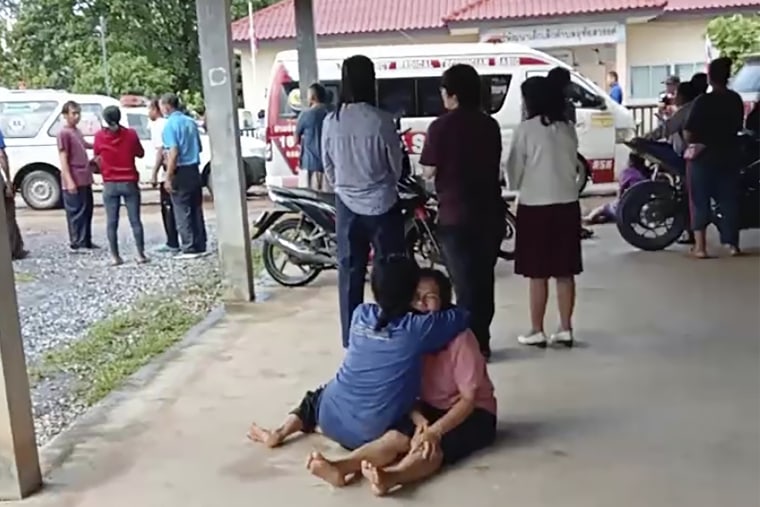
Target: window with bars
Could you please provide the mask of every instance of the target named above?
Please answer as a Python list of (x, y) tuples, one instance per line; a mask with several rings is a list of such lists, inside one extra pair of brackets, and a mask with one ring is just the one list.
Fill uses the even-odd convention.
[(629, 70), (629, 96), (633, 99), (657, 99), (666, 87), (663, 83), (668, 76), (672, 75), (676, 75), (683, 81), (689, 80), (695, 73), (704, 72), (705, 66), (705, 62), (696, 62), (694, 63), (681, 63), (660, 65), (640, 66), (631, 66)]

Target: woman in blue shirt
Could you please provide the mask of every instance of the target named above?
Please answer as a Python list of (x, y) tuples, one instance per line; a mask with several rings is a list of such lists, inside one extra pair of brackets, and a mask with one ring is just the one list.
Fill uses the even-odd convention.
[(289, 436), (297, 432), (312, 433), (318, 425), (323, 434), (355, 452), (340, 460), (330, 461), (318, 453), (311, 454), (308, 464), (309, 471), (337, 487), (344, 485), (348, 476), (361, 472), (361, 461), (369, 461), (380, 467), (390, 464), (400, 455), (408, 451), (415, 427), (409, 415), (420, 393), (423, 355), (443, 349), (460, 333), (468, 328), (469, 318), (467, 312), (456, 308), (432, 313), (418, 313), (412, 310), (421, 273), (412, 259), (396, 257), (377, 265), (373, 271), (371, 285), (376, 304), (361, 304), (355, 311), (351, 322), (349, 347), (335, 377), (324, 386), (307, 393), (300, 405), (291, 413), (280, 427), (271, 431), (253, 424), (248, 437), (271, 447), (277, 447)]

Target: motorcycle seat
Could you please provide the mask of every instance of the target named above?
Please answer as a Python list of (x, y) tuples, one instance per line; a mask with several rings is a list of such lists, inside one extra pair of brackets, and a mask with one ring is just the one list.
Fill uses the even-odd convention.
[(335, 206), (335, 194), (331, 192), (322, 192), (304, 188), (269, 187), (270, 191), (286, 198), (305, 199), (323, 202)]

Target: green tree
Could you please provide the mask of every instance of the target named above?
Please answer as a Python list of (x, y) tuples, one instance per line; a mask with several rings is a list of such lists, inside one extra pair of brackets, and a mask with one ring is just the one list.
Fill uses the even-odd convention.
[(734, 62), (735, 69), (742, 65), (745, 56), (760, 51), (760, 15), (754, 15), (746, 16), (737, 14), (730, 16), (719, 17), (710, 21), (707, 28), (707, 34), (711, 41), (720, 52), (722, 56), (729, 56)]
[[(137, 91), (134, 86), (149, 92), (160, 90), (187, 91), (190, 97), (202, 90), (197, 33), (197, 20), (194, 2), (186, 0), (0, 0), (0, 13), (9, 13), (17, 20), (8, 34), (0, 32), (0, 85), (12, 87), (22, 80), (30, 87), (51, 87), (87, 92), (103, 91), (105, 87), (101, 59), (99, 20), (102, 15), (106, 21), (106, 43), (113, 94), (124, 90)], [(248, 0), (232, 0), (232, 18), (236, 19), (248, 15)], [(253, 5), (256, 10), (271, 4), (275, 0), (254, 0)]]

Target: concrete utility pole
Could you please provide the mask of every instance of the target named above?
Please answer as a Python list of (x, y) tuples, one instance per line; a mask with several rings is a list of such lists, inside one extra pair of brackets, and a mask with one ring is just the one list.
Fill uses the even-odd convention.
[(250, 238), (247, 214), (245, 174), (240, 156), (240, 145), (235, 88), (233, 57), (231, 42), (230, 0), (196, 0), (207, 129), (211, 147), (211, 174), (216, 214), (219, 251), (225, 300), (232, 302), (245, 302), (254, 300), (254, 290)]
[(37, 491), (42, 483), (37, 450), (30, 396), (30, 390), (20, 329), (17, 301), (4, 202), (0, 198), (0, 302), (0, 384), (0, 474), (0, 500), (19, 500)]
[(317, 45), (312, 0), (294, 0), (298, 61), (299, 85), (302, 105), (304, 108), (308, 107), (308, 96), (307, 91), (309, 86), (314, 83), (318, 82)]

